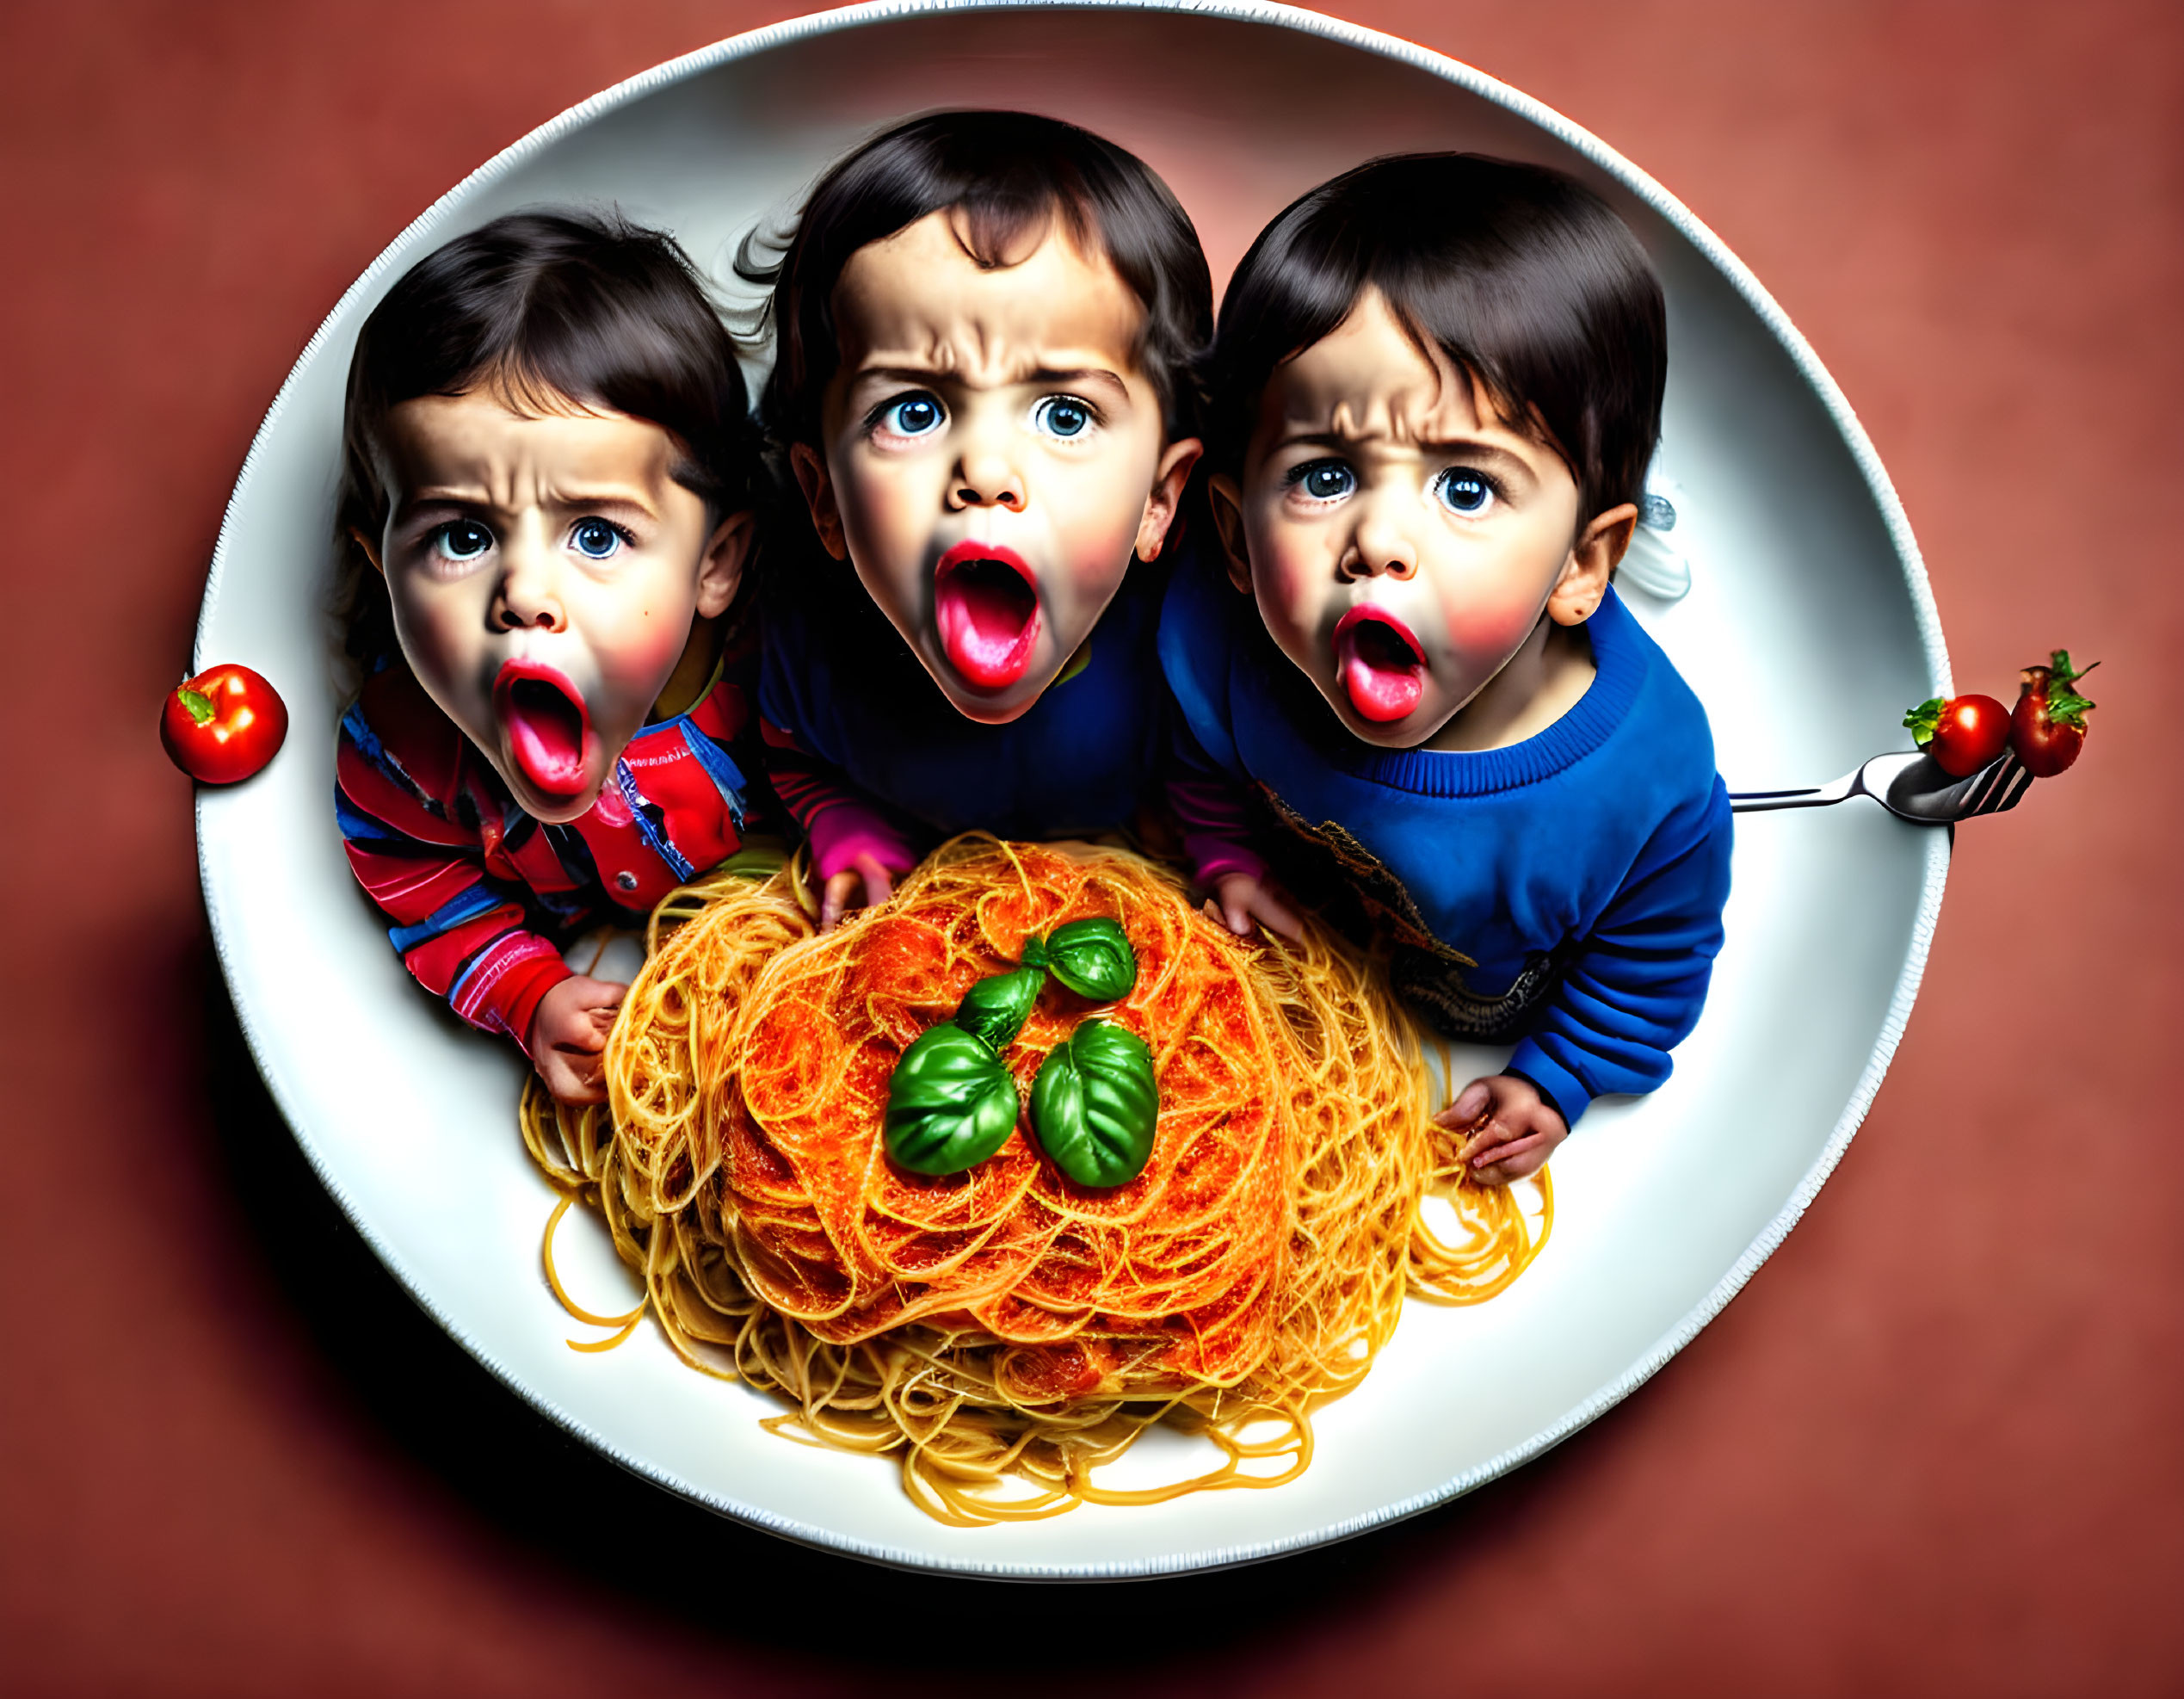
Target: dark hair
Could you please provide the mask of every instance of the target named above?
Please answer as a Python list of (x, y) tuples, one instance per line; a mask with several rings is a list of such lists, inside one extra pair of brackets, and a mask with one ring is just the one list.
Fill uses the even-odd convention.
[(1601, 198), (1564, 174), (1541, 167), (1469, 155), (1422, 154), (1378, 158), (1327, 182), (1291, 205), (1262, 231), (1235, 272), (1224, 299), (1213, 361), (1212, 466), (1237, 474), (1265, 388), (1277, 366), (1336, 331), (1367, 287), (1378, 287), (1397, 320), (1422, 347), (1436, 346), (1481, 385), (1507, 422), (1545, 439), (1568, 463), (1580, 491), (1580, 523), (1624, 502), (1638, 503), (1658, 434), (1666, 368), (1666, 317), (1660, 283), (1636, 237)]
[(1198, 434), (1203, 406), (1197, 370), (1213, 325), (1210, 272), (1190, 218), (1161, 180), (1136, 157), (1086, 130), (1051, 118), (1015, 112), (966, 110), (935, 114), (900, 125), (856, 149), (819, 179), (779, 261), (761, 263), (756, 234), (744, 242), (736, 269), (744, 281), (774, 286), (767, 313), (776, 335), (775, 362), (762, 396), (761, 412), (769, 430), (786, 442), (817, 442), (822, 398), (840, 360), (832, 305), (836, 285), (854, 253), (939, 210), (960, 210), (960, 241), (980, 269), (1002, 267), (1023, 238), (1054, 218), (1087, 254), (1101, 253), (1145, 309), (1132, 359), (1158, 393), (1169, 439)]
[[(349, 368), (344, 419), (344, 465), (336, 524), (344, 541), (352, 529), (376, 540), (386, 522), (390, 497), (380, 476), (377, 453), (390, 410), (406, 400), (490, 387), (519, 409), (547, 411), (571, 402), (605, 406), (665, 429), (682, 452), (671, 475), (719, 517), (750, 505), (757, 443), (733, 343), (695, 271), (672, 237), (603, 214), (536, 212), (506, 215), (442, 245), (407, 271), (364, 321)], [(368, 666), (395, 652), (391, 621), (376, 575), (351, 545), (340, 611), (349, 653)]]

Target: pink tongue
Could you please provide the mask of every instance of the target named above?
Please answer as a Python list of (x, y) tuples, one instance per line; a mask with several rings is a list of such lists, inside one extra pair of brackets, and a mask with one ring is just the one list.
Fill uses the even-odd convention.
[(555, 794), (571, 794), (582, 788), (584, 775), (583, 720), (573, 704), (551, 687), (526, 681), (511, 692), (505, 715), (514, 759), (527, 778), (540, 790)]
[(1343, 637), (1340, 658), (1340, 680), (1355, 710), (1367, 720), (1384, 723), (1402, 720), (1416, 707), (1422, 694), (1422, 668), (1406, 654), (1401, 664), (1393, 664), (1395, 650), (1400, 646), (1392, 635), (1360, 639), (1367, 627), (1360, 627)]
[(936, 586), (936, 623), (944, 651), (954, 668), (974, 686), (992, 689), (1013, 684), (1025, 672), (1039, 628), (1039, 606), (1030, 588), (1010, 567), (973, 565), (945, 571)]

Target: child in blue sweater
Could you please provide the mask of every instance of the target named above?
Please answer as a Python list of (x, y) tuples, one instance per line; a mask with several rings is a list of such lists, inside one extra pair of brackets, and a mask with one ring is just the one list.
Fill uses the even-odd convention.
[(1172, 797), (1198, 876), (1231, 930), (1294, 931), (1287, 891), (1308, 895), (1348, 930), (1385, 942), (1398, 989), (1450, 1035), (1518, 1044), (1504, 1072), (1471, 1083), (1441, 1116), (1452, 1127), (1486, 1121), (1470, 1145), (1475, 1177), (1502, 1183), (1537, 1171), (1595, 1095), (1656, 1089), (1703, 1004), (1729, 882), (1731, 819), (1703, 709), (1612, 589), (1657, 439), (1667, 358), (1660, 286), (1632, 234), (1596, 196), (1558, 172), (1472, 156), (1379, 159), (1311, 191), (1262, 232), (1231, 281), (1218, 325), (1208, 493), (1220, 545), (1179, 571), (1163, 611), (1160, 655), (1181, 720)]
[(1122, 149), (1074, 126), (1033, 114), (956, 110), (911, 120), (855, 150), (817, 184), (777, 268), (744, 264), (746, 277), (771, 277), (778, 354), (761, 408), (808, 508), (811, 524), (784, 523), (768, 563), (761, 713), (771, 781), (785, 807), (808, 835), (827, 927), (846, 910), (885, 900), (896, 880), (938, 838), (975, 828), (1022, 838), (1089, 835), (1125, 825), (1157, 789), (1166, 732), (1155, 642), (1162, 584), (1151, 573), (1199, 450), (1197, 370), (1212, 326), (1211, 278), (1192, 223), (1157, 175)]

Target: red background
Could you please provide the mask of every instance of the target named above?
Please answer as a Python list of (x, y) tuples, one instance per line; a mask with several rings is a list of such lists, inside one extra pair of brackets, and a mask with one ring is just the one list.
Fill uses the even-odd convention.
[(2058, 642), (2103, 662), (2088, 756), (2015, 813), (1965, 828), (1924, 993), (1878, 1107), (1807, 1220), (1723, 1317), (1637, 1396), (1540, 1462), (1441, 1511), (1336, 1548), (1233, 1574), (1102, 1591), (999, 1588), (899, 1576), (803, 1552), (691, 1511), (572, 1445), (500, 1388), (409, 1304), (316, 1186), (243, 1060), (207, 945), (190, 846), (189, 794), (154, 741), (157, 702), (181, 670), (222, 504), (262, 411), (314, 325), (377, 250), (460, 175), (566, 105), (645, 66), (793, 9), (682, 0), (372, 0), (370, 4), (15, 4), (0, 15), (3, 485), (7, 810), (10, 1176), (0, 1190), (0, 1683), (14, 1692), (589, 1692), (703, 1685), (734, 1692), (983, 1691), (1186, 1693), (2175, 1691), (2184, 1682), (2184, 1152), (2175, 1132), (2177, 741), (2146, 719), (2184, 633), (2175, 510), (2184, 436), (2184, 12), (2159, 1), (2076, 4), (1354, 0), (1348, 15), (1475, 64), (1568, 113), (1666, 183), (1754, 268), (1831, 367), (1879, 446), (1925, 547), (1962, 687), (2010, 695), (2016, 668)]

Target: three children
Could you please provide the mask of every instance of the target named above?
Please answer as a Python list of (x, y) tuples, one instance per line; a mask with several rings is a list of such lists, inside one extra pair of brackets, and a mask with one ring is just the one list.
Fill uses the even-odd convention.
[[(1507, 1072), (1471, 1085), (1447, 1113), (1479, 1123), (1474, 1171), (1502, 1181), (1534, 1170), (1595, 1094), (1653, 1089), (1702, 1002), (1727, 884), (1728, 817), (1701, 710), (1611, 589), (1657, 435), (1665, 355), (1660, 291), (1634, 239), (1595, 196), (1552, 172), (1447, 155), (1377, 162), (1313, 191), (1269, 226), (1231, 283), (1212, 355), (1211, 514), (1174, 568), (1159, 565), (1208, 429), (1198, 386), (1212, 320), (1208, 271), (1187, 216), (1142, 163), (1082, 129), (1022, 114), (952, 113), (912, 121), (864, 145), (821, 180), (772, 279), (776, 360), (761, 413), (803, 504), (769, 524), (757, 643), (730, 628), (752, 522), (739, 383), (726, 349), (692, 321), (689, 274), (664, 238), (567, 219), (503, 219), (428, 258), (372, 316), (352, 369), (345, 522), (384, 576), (400, 648), (343, 723), (341, 808), (352, 860), (417, 975), (469, 1018), (517, 1037), (558, 1097), (586, 1097), (618, 990), (567, 973), (546, 932), (582, 910), (640, 911), (677, 879), (733, 851), (751, 812), (754, 718), (774, 794), (811, 843), (826, 924), (876, 901), (934, 841), (972, 827), (1032, 838), (1120, 827), (1164, 788), (1197, 877), (1232, 928), (1292, 930), (1291, 890), (1391, 944), (1399, 986), (1445, 1030), (1521, 1041)], [(575, 263), (563, 243), (581, 225), (594, 251)]]

